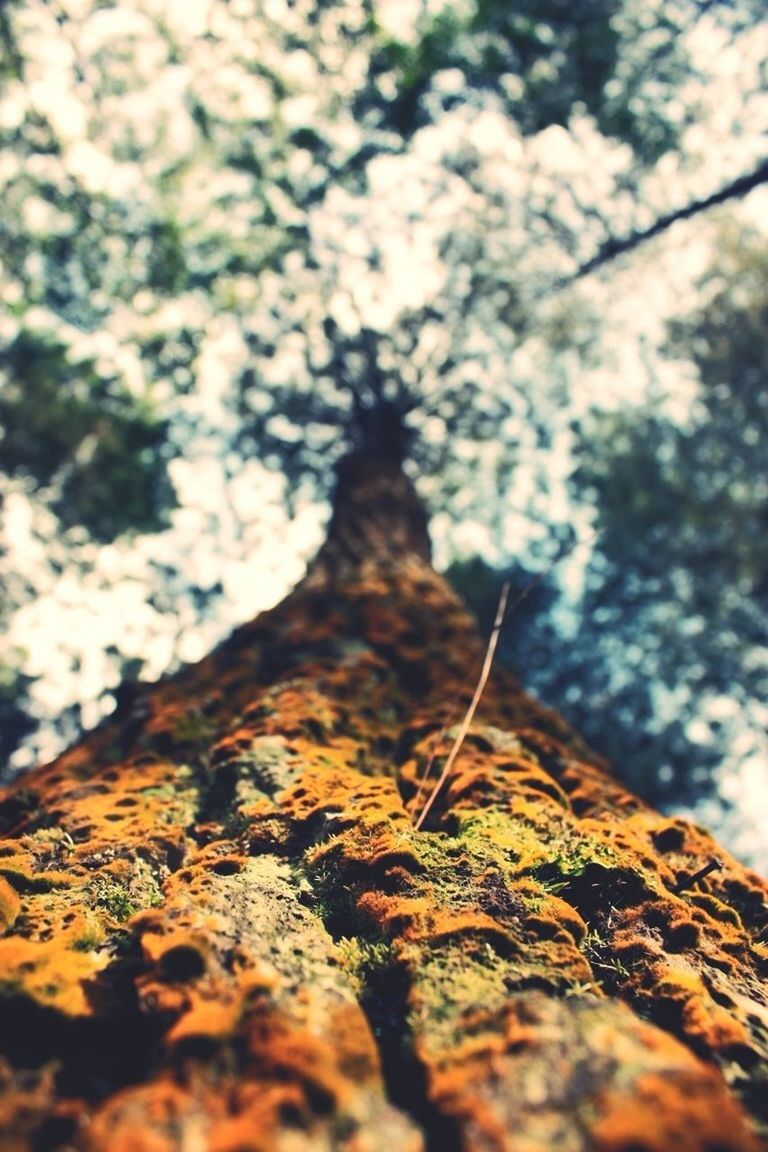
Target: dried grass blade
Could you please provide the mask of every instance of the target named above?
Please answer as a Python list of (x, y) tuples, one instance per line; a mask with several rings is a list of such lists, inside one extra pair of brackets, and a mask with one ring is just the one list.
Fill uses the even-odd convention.
[(489, 638), (481, 671), (473, 696), (439, 778), (428, 798), (415, 824), (415, 829), (420, 830), (451, 771), (470, 728), (490, 674), (501, 629), (504, 621), (511, 584), (506, 580), (501, 589), (494, 624)]

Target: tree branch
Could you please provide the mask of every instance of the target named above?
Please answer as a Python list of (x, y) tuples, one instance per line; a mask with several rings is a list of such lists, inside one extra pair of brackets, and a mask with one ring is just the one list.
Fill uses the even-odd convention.
[(636, 249), (647, 241), (665, 232), (678, 222), (691, 218), (711, 208), (736, 198), (741, 198), (757, 187), (768, 182), (768, 159), (764, 159), (753, 172), (743, 175), (706, 197), (692, 200), (684, 206), (661, 216), (649, 227), (635, 231), (624, 237), (609, 237), (598, 249), (595, 255), (578, 267), (575, 272), (557, 281), (554, 290), (560, 290), (587, 276), (621, 256)]

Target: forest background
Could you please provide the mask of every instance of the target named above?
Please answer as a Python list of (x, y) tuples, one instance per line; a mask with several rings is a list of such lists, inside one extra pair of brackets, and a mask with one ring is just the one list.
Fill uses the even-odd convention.
[(0, 754), (8, 775), (52, 754), (112, 709), (123, 685), (199, 658), (232, 627), (282, 598), (322, 539), (334, 462), (374, 426), (408, 428), (408, 466), (430, 510), (437, 558), (487, 625), (504, 577), (525, 597), (506, 625), (500, 655), (656, 805), (692, 812), (744, 859), (768, 868), (768, 86), (768, 27), (758, 0), (520, 0), (294, 2), (286, 0), (7, 0), (0, 9), (0, 426), (1, 547)]

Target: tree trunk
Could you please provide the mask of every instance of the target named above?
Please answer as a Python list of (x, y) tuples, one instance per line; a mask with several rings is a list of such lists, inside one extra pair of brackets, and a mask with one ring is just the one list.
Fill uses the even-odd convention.
[[(281, 605), (242, 628), (199, 664), (123, 698), (115, 716), (51, 764), (14, 782), (0, 797), (0, 1147), (6, 1152), (247, 1152), (472, 1150), (644, 1152), (757, 1150), (766, 1113), (766, 887), (690, 823), (662, 817), (623, 790), (560, 719), (526, 696), (511, 676), (496, 669), (456, 764), (422, 831), (413, 827), (427, 796), (420, 777), (436, 778), (474, 690), (485, 649), (460, 601), (430, 566), (424, 509), (398, 466), (374, 453), (343, 464), (328, 541), (302, 583)], [(706, 872), (715, 852), (723, 867)]]

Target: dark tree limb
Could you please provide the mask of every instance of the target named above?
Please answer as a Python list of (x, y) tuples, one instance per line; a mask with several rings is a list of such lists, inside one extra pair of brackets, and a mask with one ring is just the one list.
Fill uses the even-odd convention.
[(637, 230), (623, 237), (611, 236), (600, 246), (594, 256), (577, 267), (573, 273), (557, 282), (555, 288), (560, 290), (591, 274), (619, 257), (636, 249), (646, 242), (667, 231), (678, 222), (692, 218), (710, 209), (733, 199), (742, 198), (757, 187), (768, 182), (768, 158), (762, 161), (752, 172), (739, 177), (708, 196), (692, 200), (684, 206), (662, 215), (647, 228)]

